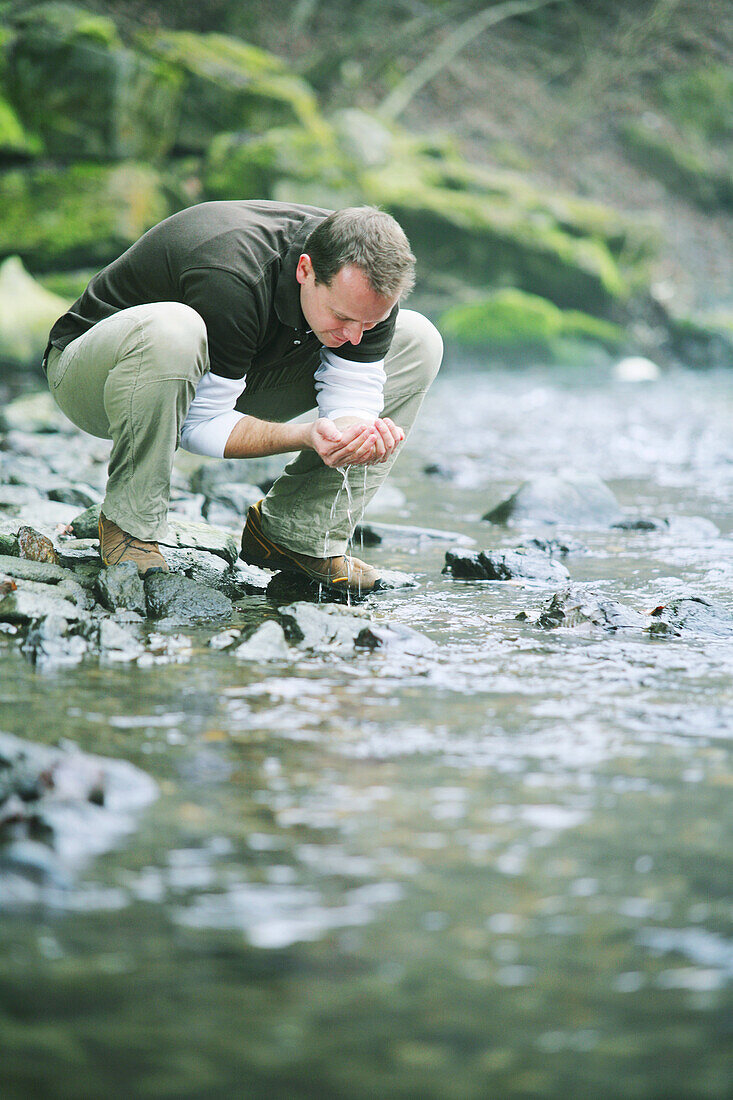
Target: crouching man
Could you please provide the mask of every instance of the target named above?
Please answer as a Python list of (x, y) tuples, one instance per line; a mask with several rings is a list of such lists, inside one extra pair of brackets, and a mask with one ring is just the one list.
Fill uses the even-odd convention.
[[(366, 207), (330, 212), (312, 207), (269, 202), (227, 201), (196, 205), (161, 222), (91, 280), (83, 294), (53, 326), (44, 362), (51, 391), (62, 411), (85, 432), (112, 440), (107, 486), (99, 524), (101, 556), (106, 565), (133, 560), (141, 574), (168, 568), (157, 542), (165, 538), (172, 466), (177, 446), (201, 455), (240, 459), (299, 451), (262, 501), (250, 508), (242, 538), (241, 557), (250, 564), (302, 573), (326, 585), (362, 592), (372, 590), (379, 576), (368, 564), (346, 554), (352, 521), (385, 480), (441, 362), (442, 342), (429, 320), (398, 305), (414, 282), (414, 259), (402, 229), (388, 214)], [(352, 478), (350, 507), (338, 467), (367, 467), (364, 477)], [(317, 406), (320, 415), (314, 423), (290, 424), (291, 419)]]

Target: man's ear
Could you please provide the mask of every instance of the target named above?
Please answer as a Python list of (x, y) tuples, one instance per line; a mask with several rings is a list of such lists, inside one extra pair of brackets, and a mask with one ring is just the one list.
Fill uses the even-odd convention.
[(306, 282), (308, 278), (313, 272), (313, 266), (310, 258), (308, 254), (301, 254), (296, 269), (296, 279), (301, 286)]

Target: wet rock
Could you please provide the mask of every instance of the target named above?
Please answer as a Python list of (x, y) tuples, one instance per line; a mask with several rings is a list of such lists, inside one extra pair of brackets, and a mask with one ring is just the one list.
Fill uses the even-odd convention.
[(233, 601), (239, 600), (247, 595), (264, 592), (272, 574), (244, 564), (239, 558), (231, 567), (224, 558), (206, 551), (187, 549), (175, 549), (166, 547), (165, 556), (172, 571), (183, 573), (189, 578), (222, 592)]
[(286, 660), (291, 658), (292, 654), (282, 626), (273, 620), (268, 620), (262, 624), (241, 644), (234, 650), (234, 654), (238, 660), (255, 661)]
[(398, 545), (408, 548), (418, 548), (425, 543), (440, 542), (450, 542), (457, 545), (467, 546), (474, 545), (475, 540), (460, 533), (436, 529), (405, 525), (388, 524), (369, 522), (371, 523), (357, 525), (354, 534), (354, 546), (358, 548), (363, 542), (363, 546), (372, 546), (384, 543)]
[(82, 636), (74, 631), (73, 625), (65, 618), (59, 615), (52, 614), (39, 621), (32, 624), (28, 631), (23, 648), (24, 652), (37, 664), (47, 666), (73, 666), (83, 660), (90, 650), (89, 642)]
[[(50, 615), (73, 621), (84, 618), (85, 610), (63, 597), (56, 596), (51, 586), (38, 586), (32, 589), (28, 587), (19, 588), (0, 599), (0, 621), (15, 623), (24, 623), (45, 618)], [(41, 587), (48, 588), (48, 591), (38, 591)]]
[(95, 503), (79, 515), (72, 519), (70, 523), (71, 528), (77, 539), (98, 539), (98, 528), (99, 514), (102, 507)]
[[(0, 415), (0, 421), (5, 431), (19, 430), (31, 433), (66, 432), (75, 432), (74, 426), (56, 405), (50, 393), (46, 390), (21, 396), (8, 403)], [(43, 340), (44, 348), (47, 338), (47, 330)], [(61, 314), (65, 311), (66, 305), (62, 304)]]
[(514, 494), (495, 508), (484, 515), (483, 519), (498, 524), (527, 521), (548, 524), (566, 524), (588, 527), (609, 527), (623, 519), (621, 510), (612, 492), (599, 478), (591, 475), (563, 478), (547, 474), (524, 482)]
[(277, 572), (269, 581), (266, 588), (266, 594), (268, 598), (280, 602), (307, 600), (317, 603), (340, 603), (359, 602), (363, 597), (356, 597), (340, 590), (331, 588), (311, 579), (303, 574), (287, 572)]
[(113, 611), (119, 608), (131, 610), (144, 614), (146, 610), (146, 602), (144, 584), (133, 561), (102, 568), (95, 579), (95, 593), (100, 603), (109, 610)]
[(232, 601), (219, 591), (180, 575), (169, 573), (156, 573), (144, 579), (144, 583), (148, 614), (155, 619), (168, 618), (180, 621), (191, 621), (199, 619), (213, 619), (230, 616), (233, 610)]
[(221, 557), (231, 565), (237, 560), (239, 550), (239, 543), (232, 535), (227, 532), (203, 523), (188, 522), (171, 518), (168, 525), (169, 530), (165, 538), (160, 540), (161, 546), (170, 546), (203, 550)]
[(422, 656), (434, 653), (438, 647), (434, 642), (417, 631), (403, 624), (371, 623), (358, 632), (354, 642), (355, 648), (371, 651), (382, 649), (418, 656)]
[(678, 598), (656, 608), (651, 612), (652, 622), (648, 627), (648, 633), (655, 635), (681, 636), (687, 634), (704, 635), (714, 637), (733, 637), (733, 615), (730, 610), (704, 597), (692, 596)]
[(205, 497), (202, 512), (205, 519), (212, 524), (222, 522), (232, 525), (243, 526), (249, 507), (261, 499), (263, 494), (259, 486), (247, 483), (231, 482), (224, 482), (216, 485), (211, 493)]
[(59, 557), (51, 540), (29, 526), (21, 526), (18, 531), (19, 556), (28, 560), (58, 564)]
[(570, 539), (550, 539), (532, 538), (527, 540), (525, 545), (530, 548), (536, 549), (550, 556), (566, 556), (570, 554), (583, 554), (587, 552), (586, 546), (578, 540)]
[(98, 643), (102, 660), (118, 663), (127, 663), (136, 660), (144, 654), (145, 650), (138, 636), (134, 627), (122, 624), (112, 619), (104, 619), (99, 623), (98, 632)]
[(15, 582), (10, 579), (0, 579), (0, 596), (4, 596), (17, 589)]
[(356, 638), (364, 626), (364, 617), (355, 612), (345, 612), (335, 607), (317, 607), (308, 602), (297, 602), (279, 609), (279, 617), (288, 640), (302, 648), (314, 651), (341, 649), (352, 650)]
[(618, 361), (613, 367), (613, 377), (620, 381), (634, 383), (656, 381), (661, 377), (661, 369), (655, 362), (647, 358), (639, 356), (629, 356)]
[(239, 641), (242, 635), (242, 631), (237, 628), (232, 628), (221, 632), (212, 636), (209, 640), (209, 647), (216, 650), (221, 650), (229, 648)]
[(613, 529), (620, 529), (630, 531), (640, 531), (645, 532), (657, 530), (665, 530), (668, 526), (667, 521), (653, 519), (640, 518), (636, 519), (626, 519), (612, 524)]
[[(0, 907), (9, 904), (14, 897), (29, 901), (48, 900), (47, 890), (72, 885), (78, 871), (91, 857), (109, 849), (134, 828), (137, 815), (157, 796), (157, 787), (152, 779), (129, 763), (88, 755), (73, 747), (55, 748), (26, 741), (10, 734), (0, 733)], [(35, 889), (17, 890), (18, 880)]]
[(220, 492), (226, 493), (232, 485), (240, 485), (249, 490), (259, 488), (260, 492), (255, 499), (259, 500), (284, 469), (290, 459), (286, 456), (276, 455), (253, 459), (226, 459), (200, 465), (190, 477), (191, 490), (213, 499), (218, 498)]
[(7, 556), (1, 555), (0, 560), (0, 572), (16, 578), (51, 584), (59, 583), (69, 578), (70, 571), (52, 562), (41, 561), (20, 557)]
[(458, 579), (500, 580), (522, 579), (552, 583), (561, 582), (569, 578), (568, 570), (562, 565), (536, 550), (520, 548), (514, 550), (458, 551), (447, 551), (443, 573), (450, 573)]
[(376, 593), (393, 590), (418, 587), (418, 582), (413, 575), (397, 570), (392, 570), (380, 569), (378, 579), (373, 590)]
[(148, 635), (146, 652), (141, 655), (137, 662), (139, 666), (144, 667), (158, 664), (181, 663), (189, 660), (193, 652), (191, 637), (181, 634), (152, 633)]
[(0, 531), (0, 556), (19, 557), (19, 548), (17, 535), (6, 533)]
[(542, 610), (537, 620), (539, 625), (547, 629), (589, 627), (597, 627), (612, 631), (620, 629), (641, 629), (648, 625), (648, 619), (638, 612), (589, 589), (578, 586), (571, 586), (557, 592)]
[(48, 488), (47, 495), (50, 500), (83, 508), (101, 504), (101, 497), (99, 492), (89, 486), (77, 484), (73, 485), (60, 485)]

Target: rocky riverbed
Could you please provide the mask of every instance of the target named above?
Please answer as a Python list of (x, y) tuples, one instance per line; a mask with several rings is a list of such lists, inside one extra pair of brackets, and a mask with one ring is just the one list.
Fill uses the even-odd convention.
[(623, 382), (600, 370), (474, 370), (448, 363), (388, 487), (360, 523), (361, 554), (389, 572), (385, 589), (352, 606), (318, 602), (318, 590), (245, 566), (235, 558), (244, 512), (277, 472), (277, 463), (201, 463), (182, 455), (176, 469), (167, 555), (173, 573), (140, 582), (129, 568), (102, 569), (95, 541), (95, 511), (102, 497), (107, 445), (73, 431), (41, 396), (6, 393), (0, 449), (0, 1005), (6, 1095), (106, 1095), (232, 1095), (246, 1078), (253, 1095), (484, 1096), (725, 1097), (730, 1066), (720, 1022), (731, 1001), (730, 764), (733, 591), (730, 423), (733, 383), (727, 374), (676, 371), (644, 383)]

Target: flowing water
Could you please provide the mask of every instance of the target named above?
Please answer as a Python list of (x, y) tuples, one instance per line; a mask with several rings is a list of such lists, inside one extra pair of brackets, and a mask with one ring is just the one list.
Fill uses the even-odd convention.
[[(7, 1098), (147, 1097), (546, 1098), (715, 1098), (731, 1095), (731, 734), (733, 730), (733, 648), (726, 638), (544, 629), (514, 617), (541, 607), (552, 590), (514, 583), (457, 581), (440, 573), (446, 546), (425, 539), (363, 551), (375, 564), (412, 572), (420, 586), (369, 598), (374, 618), (409, 625), (438, 643), (433, 653), (315, 657), (295, 652), (292, 663), (244, 664), (206, 646), (214, 628), (193, 629), (193, 657), (180, 665), (35, 671), (12, 647), (0, 651), (1, 727), (39, 741), (68, 737), (92, 752), (129, 759), (157, 778), (161, 794), (123, 847), (91, 864), (65, 906), (4, 914), (0, 926), (0, 1096)], [(560, 529), (586, 547), (565, 560), (573, 579), (641, 611), (692, 592), (733, 606), (733, 375), (674, 372), (649, 385), (623, 384), (597, 372), (454, 369), (442, 373), (390, 482), (375, 520), (450, 529), (475, 538), (478, 547), (516, 546), (530, 532), (491, 527), (480, 516), (533, 473), (599, 473), (631, 518), (669, 517), (670, 525), (650, 531)], [(423, 473), (427, 462), (449, 467), (450, 480)], [(252, 597), (252, 618), (265, 614), (266, 600)]]

